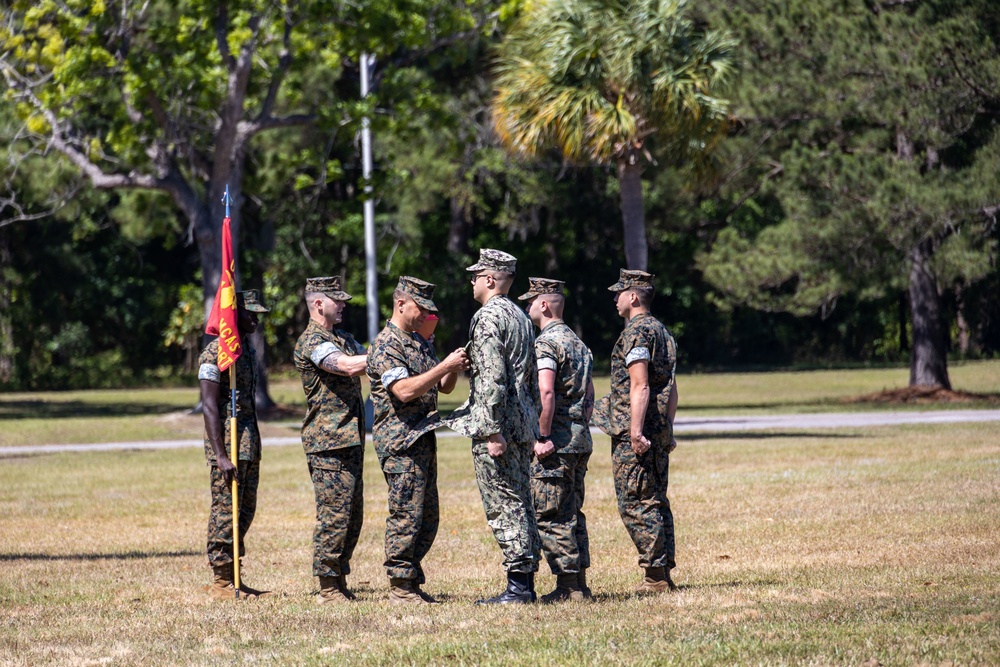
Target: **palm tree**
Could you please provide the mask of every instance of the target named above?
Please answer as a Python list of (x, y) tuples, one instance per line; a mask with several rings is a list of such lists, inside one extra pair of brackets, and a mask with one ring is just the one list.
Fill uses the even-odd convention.
[(567, 161), (615, 166), (619, 180), (627, 267), (645, 270), (647, 253), (641, 177), (645, 163), (652, 162), (649, 143), (653, 141), (673, 159), (703, 161), (726, 131), (729, 103), (716, 92), (734, 72), (734, 41), (724, 33), (703, 30), (686, 12), (688, 0), (538, 0), (527, 9), (500, 48), (496, 71), (496, 95), (491, 106), (498, 139), (511, 152), (529, 157), (549, 148), (559, 148)]

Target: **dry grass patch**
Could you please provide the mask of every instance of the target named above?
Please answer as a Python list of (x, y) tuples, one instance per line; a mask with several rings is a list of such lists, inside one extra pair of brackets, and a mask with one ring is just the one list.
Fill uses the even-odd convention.
[[(262, 466), (260, 501), (244, 571), (247, 583), (276, 591), (273, 597), (241, 604), (212, 603), (201, 591), (210, 576), (203, 555), (209, 477), (199, 450), (51, 455), (0, 459), (0, 665), (465, 664), (863, 664), (873, 659), (884, 665), (995, 664), (1000, 658), (1000, 549), (995, 538), (1000, 519), (1000, 448), (993, 424), (877, 428), (787, 436), (765, 433), (684, 441), (672, 459), (671, 494), (677, 524), (679, 593), (650, 600), (630, 597), (640, 575), (633, 549), (617, 516), (606, 439), (600, 439), (591, 465), (586, 508), (592, 535), (594, 604), (478, 609), (472, 602), (501, 588), (500, 554), (486, 526), (466, 442), (448, 439), (440, 447), (441, 530), (426, 563), (429, 591), (445, 603), (426, 610), (389, 606), (381, 543), (386, 503), (385, 484), (370, 450), (365, 465), (365, 523), (350, 579), (360, 598), (357, 604), (332, 608), (314, 605), (315, 580), (310, 576), (313, 499), (303, 455), (298, 447), (268, 448)], [(543, 564), (537, 587), (547, 593), (554, 581)]]

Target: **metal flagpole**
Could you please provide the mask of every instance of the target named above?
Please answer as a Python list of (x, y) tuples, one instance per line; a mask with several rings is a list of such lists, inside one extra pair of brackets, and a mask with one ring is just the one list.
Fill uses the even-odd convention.
[[(235, 599), (240, 599), (240, 565), (239, 542), (239, 514), (238, 473), (239, 457), (237, 434), (237, 418), (236, 362), (229, 365), (229, 379), (231, 391), (230, 420), (230, 460), (237, 469), (232, 481), (233, 531), (233, 567), (235, 595)], [(225, 217), (230, 219), (230, 207), (231, 199), (227, 183), (223, 201), (226, 207)], [(235, 281), (233, 287), (235, 291)]]
[[(365, 196), (363, 207), (364, 217), (366, 272), (367, 328), (369, 342), (374, 340), (379, 331), (377, 293), (376, 255), (374, 205), (371, 193), (370, 179), (372, 170), (372, 156), (370, 122), (369, 116), (364, 116), (362, 120), (361, 138), (362, 144), (362, 161)], [(374, 66), (375, 57), (366, 53), (361, 54), (361, 94), (363, 98), (368, 96), (370, 89), (370, 68)]]

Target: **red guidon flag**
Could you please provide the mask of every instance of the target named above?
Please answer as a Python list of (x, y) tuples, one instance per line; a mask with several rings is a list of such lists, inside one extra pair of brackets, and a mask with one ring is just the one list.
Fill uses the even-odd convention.
[(221, 372), (228, 369), (240, 355), (242, 350), (241, 342), (237, 326), (237, 309), (234, 277), (235, 269), (235, 262), (232, 245), (230, 218), (226, 216), (222, 225), (222, 273), (212, 310), (206, 326), (206, 334), (219, 336), (218, 366)]

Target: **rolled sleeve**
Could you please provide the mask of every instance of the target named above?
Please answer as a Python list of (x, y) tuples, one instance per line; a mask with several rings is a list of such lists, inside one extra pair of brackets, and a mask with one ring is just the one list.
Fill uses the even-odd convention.
[(541, 357), (537, 359), (537, 368), (540, 370), (548, 370), (557, 371), (558, 367), (556, 360), (550, 357)]
[(402, 379), (410, 377), (410, 374), (408, 369), (404, 367), (394, 367), (382, 375), (381, 382), (386, 389), (389, 389), (393, 383)]
[(310, 355), (310, 359), (317, 367), (321, 364), (325, 358), (332, 354), (341, 351), (336, 345), (331, 342), (323, 342), (314, 349)]
[(219, 368), (216, 364), (204, 363), (199, 366), (198, 379), (201, 380), (205, 380), (216, 383), (220, 383), (220, 378), (221, 374)]
[(626, 367), (637, 361), (650, 361), (651, 355), (648, 347), (638, 346), (632, 349), (625, 357)]

